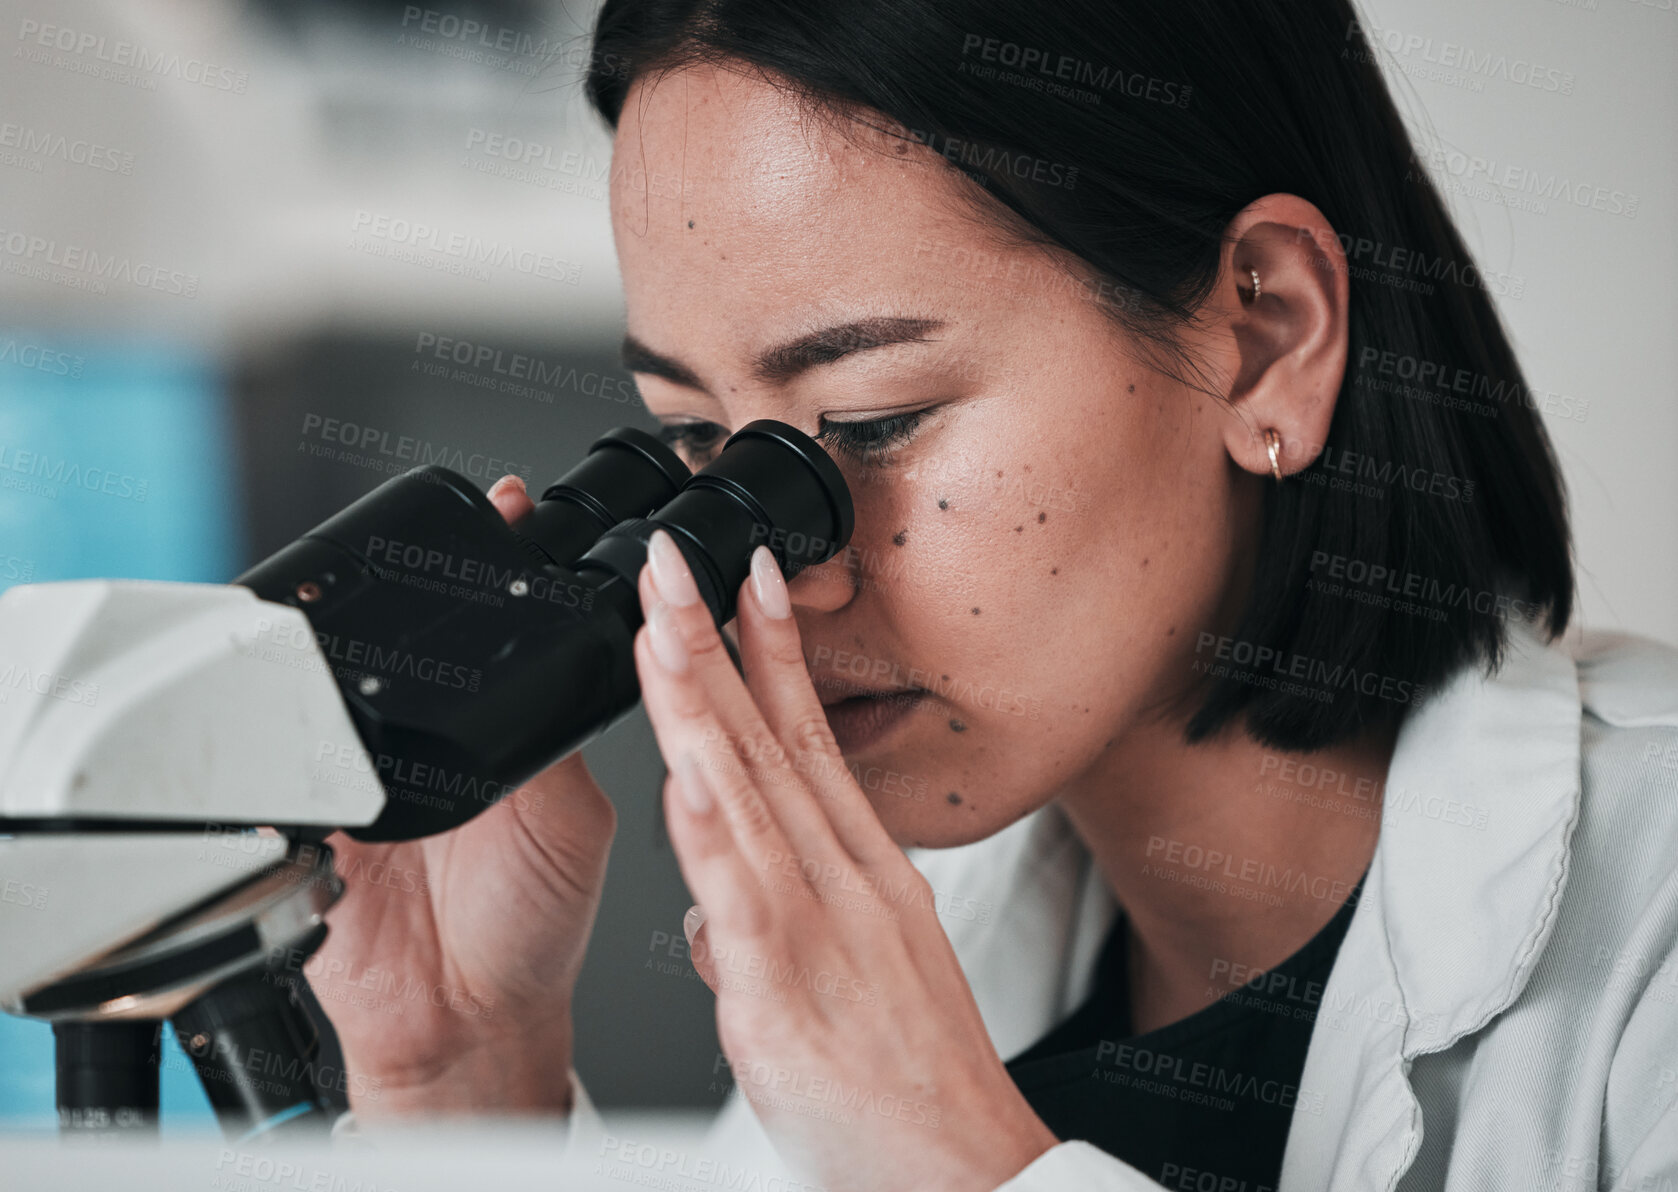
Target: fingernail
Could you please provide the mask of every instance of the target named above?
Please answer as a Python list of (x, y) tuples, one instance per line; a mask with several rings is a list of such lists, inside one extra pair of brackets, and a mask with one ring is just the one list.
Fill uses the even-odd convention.
[(691, 907), (684, 915), (683, 926), (684, 935), (690, 947), (698, 930), (706, 920), (706, 913), (701, 906), (696, 905)]
[(651, 648), (659, 663), (668, 671), (678, 674), (684, 673), (688, 666), (688, 652), (675, 623), (673, 614), (668, 606), (660, 600), (648, 611), (647, 620)]
[(691, 755), (681, 753), (676, 761), (678, 792), (692, 813), (696, 815), (704, 814), (711, 809), (713, 802), (709, 787), (699, 772), (697, 762)]
[(776, 619), (785, 619), (791, 616), (790, 600), (784, 578), (770, 550), (766, 546), (760, 545), (751, 554), (750, 571), (755, 599), (767, 616)]
[(685, 607), (700, 601), (700, 594), (683, 555), (669, 534), (663, 530), (655, 530), (649, 539), (649, 561), (652, 568), (654, 582), (661, 596), (670, 604), (677, 607)]
[(527, 491), (523, 479), (515, 474), (508, 474), (503, 476), (494, 483), (488, 491), (488, 495), (492, 498), (509, 489), (515, 489), (521, 493)]

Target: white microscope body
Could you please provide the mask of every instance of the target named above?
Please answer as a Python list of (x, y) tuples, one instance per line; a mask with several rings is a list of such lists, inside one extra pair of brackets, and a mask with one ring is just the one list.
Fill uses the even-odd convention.
[[(325, 849), (298, 850), (278, 829), (288, 825), (363, 825), (376, 818), (386, 798), (307, 620), (299, 609), (262, 600), (242, 586), (92, 580), (15, 586), (0, 599), (0, 1010), (44, 1018), (165, 1018), (215, 981), (249, 963), (253, 951), (283, 949), (316, 928), (338, 890)], [(125, 968), (144, 984), (106, 997), (117, 986), (83, 979), (91, 972)]]

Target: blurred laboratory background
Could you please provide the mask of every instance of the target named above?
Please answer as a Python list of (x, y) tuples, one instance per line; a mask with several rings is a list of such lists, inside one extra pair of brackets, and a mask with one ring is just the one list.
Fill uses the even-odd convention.
[[(595, 3), (553, 0), (0, 0), (0, 585), (95, 576), (222, 582), (411, 463), (415, 443), (447, 451), (484, 486), (508, 469), (545, 484), (613, 425), (651, 425), (617, 359), (623, 309), (609, 227), (610, 137), (581, 94)], [(1678, 642), (1678, 335), (1678, 12), (1633, 0), (1379, 0), (1364, 7), (1422, 152), (1487, 272), (1518, 280), (1498, 300), (1545, 410), (1574, 500), (1584, 627), (1624, 629)], [(662, 765), (639, 713), (586, 751), (621, 818), (604, 905), (577, 1000), (577, 1064), (593, 1097), (606, 1108), (709, 1107), (722, 1099), (710, 994), (669, 948), (689, 903), (657, 814)], [(53, 1127), (51, 1035), (42, 1025), (0, 1015), (0, 1129)], [(1566, 74), (1567, 94), (1451, 67), (1447, 45), (1507, 55)], [(189, 1068), (166, 1070), (165, 1128), (211, 1120)], [(1555, 198), (1555, 180), (1614, 197), (1588, 206)], [(65, 464), (103, 476), (98, 486), (42, 482)]]

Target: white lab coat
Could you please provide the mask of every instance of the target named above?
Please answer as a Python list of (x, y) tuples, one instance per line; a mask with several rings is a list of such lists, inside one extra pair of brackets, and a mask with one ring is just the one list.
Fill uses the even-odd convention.
[[(1523, 626), (1512, 626), (1510, 652), (1495, 678), (1465, 670), (1407, 719), (1391, 763), (1378, 844), (1346, 937), (1320, 1000), (1285, 1152), (1279, 1192), (1535, 1189), (1678, 1192), (1678, 650), (1626, 636), (1588, 637), (1574, 649), (1544, 645)], [(1087, 995), (1097, 950), (1116, 912), (1109, 892), (1065, 818), (1052, 805), (974, 845), (910, 853), (938, 893), (943, 920), (999, 1053), (1008, 1058), (1035, 1042)], [(1210, 1192), (1262, 1192), (1185, 1163), (1175, 1170), (1145, 1173), (1081, 1141), (1050, 1149), (997, 1192), (1127, 1192), (1164, 1187)], [(713, 1126), (704, 1152), (763, 1187), (798, 1192), (819, 1182), (781, 1162), (746, 1102), (735, 1091)], [(638, 1141), (611, 1136), (573, 1076), (578, 1105), (571, 1119), (569, 1150), (576, 1158), (633, 1165)]]

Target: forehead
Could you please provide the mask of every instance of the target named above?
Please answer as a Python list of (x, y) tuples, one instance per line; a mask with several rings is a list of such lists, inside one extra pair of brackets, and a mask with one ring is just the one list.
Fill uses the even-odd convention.
[(960, 176), (923, 145), (849, 121), (842, 132), (831, 118), (811, 114), (793, 94), (756, 76), (704, 66), (643, 77), (628, 94), (615, 141), (611, 202), (613, 229), (631, 307), (631, 329), (682, 309), (691, 321), (696, 301), (726, 301), (732, 315), (777, 316), (776, 325), (800, 321), (824, 310), (891, 303), (896, 308), (919, 297), (960, 305), (963, 276), (927, 267), (929, 260), (947, 260), (955, 246), (998, 253), (962, 192)]

